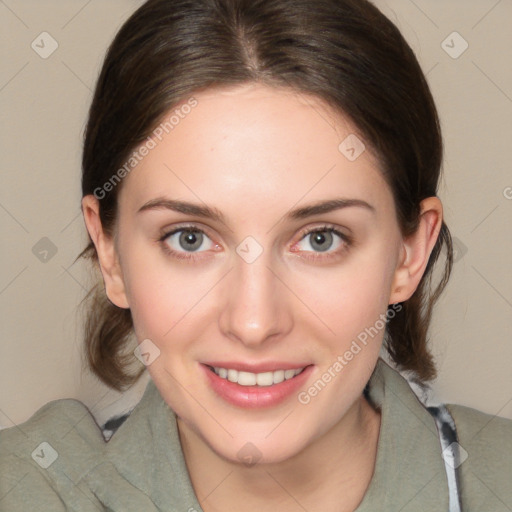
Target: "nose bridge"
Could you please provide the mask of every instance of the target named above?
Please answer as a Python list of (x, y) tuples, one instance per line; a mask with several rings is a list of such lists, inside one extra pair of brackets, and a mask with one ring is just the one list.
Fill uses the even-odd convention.
[(287, 302), (281, 290), (282, 285), (271, 268), (271, 263), (266, 254), (262, 254), (253, 261), (237, 255), (234, 262), (234, 268), (226, 285), (226, 299), (220, 320), (220, 328), (226, 336), (233, 338), (246, 345), (256, 347), (269, 338), (284, 334), (290, 329), (291, 323), (290, 313), (287, 309)]

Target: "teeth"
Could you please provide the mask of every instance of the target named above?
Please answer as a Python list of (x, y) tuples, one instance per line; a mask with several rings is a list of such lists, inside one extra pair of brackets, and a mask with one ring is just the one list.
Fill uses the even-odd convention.
[(243, 386), (270, 386), (274, 384), (278, 384), (284, 381), (292, 378), (302, 372), (304, 368), (285, 370), (279, 370), (272, 372), (254, 373), (243, 371), (238, 371), (233, 369), (229, 369), (217, 367), (213, 367), (214, 372), (220, 377)]

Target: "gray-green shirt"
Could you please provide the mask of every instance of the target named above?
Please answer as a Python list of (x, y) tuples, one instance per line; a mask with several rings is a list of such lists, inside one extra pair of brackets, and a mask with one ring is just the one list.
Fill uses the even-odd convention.
[[(101, 431), (86, 407), (76, 400), (59, 400), (46, 404), (25, 423), (0, 431), (0, 510), (8, 512), (27, 511), (93, 511), (138, 512), (155, 511), (202, 512), (189, 477), (179, 439), (175, 414), (166, 404), (151, 380), (142, 399), (109, 441), (105, 442)], [(375, 470), (368, 489), (356, 512), (391, 512), (449, 511), (447, 474), (435, 420), (417, 398), (404, 378), (380, 359), (370, 381), (369, 398), (381, 412), (381, 424)], [(455, 421), (460, 444), (467, 456), (460, 466), (460, 490), (464, 512), (512, 512), (512, 421), (488, 415), (466, 407), (449, 405), (448, 409)]]

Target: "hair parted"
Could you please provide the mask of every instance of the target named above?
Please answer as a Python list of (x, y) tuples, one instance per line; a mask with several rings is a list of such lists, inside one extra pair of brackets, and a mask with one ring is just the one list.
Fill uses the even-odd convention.
[[(172, 108), (198, 91), (209, 88), (256, 82), (314, 95), (351, 120), (360, 132), (366, 145), (377, 156), (381, 170), (393, 194), (399, 226), (406, 237), (418, 227), (421, 200), (437, 195), (443, 152), (442, 136), (436, 108), (425, 77), (413, 52), (395, 25), (367, 0), (149, 0), (136, 10), (119, 30), (108, 50), (96, 85), (85, 131), (82, 161), (82, 196), (94, 194), (124, 165), (134, 149), (144, 141)], [(434, 305), (449, 279), (453, 258), (450, 232), (444, 221), (439, 236), (419, 285), (415, 292), (389, 320), (386, 327), (385, 347), (399, 369), (412, 371), (421, 382), (436, 377), (434, 360), (429, 350), (427, 333)], [(127, 348), (133, 329), (130, 311), (110, 304), (100, 280), (84, 300), (88, 308), (85, 323), (85, 352), (88, 365), (104, 383), (118, 390), (127, 388), (137, 380), (145, 369), (128, 372), (133, 355)], [(99, 199), (101, 224), (108, 235), (113, 235), (117, 212), (117, 200), (122, 181)], [(442, 276), (435, 289), (432, 284), (432, 272), (444, 246), (447, 255)], [(91, 238), (79, 257), (91, 258), (97, 269), (98, 257)]]

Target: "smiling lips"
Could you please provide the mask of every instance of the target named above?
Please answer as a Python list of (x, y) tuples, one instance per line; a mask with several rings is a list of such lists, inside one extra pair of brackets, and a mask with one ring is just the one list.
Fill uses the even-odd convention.
[(222, 399), (235, 406), (245, 408), (258, 408), (275, 406), (283, 402), (292, 396), (305, 384), (313, 371), (314, 365), (310, 364), (288, 364), (280, 362), (254, 365), (218, 361), (200, 365), (204, 371), (209, 387)]
[(244, 371), (240, 371), (231, 368), (213, 367), (213, 371), (220, 377), (234, 383), (236, 383), (242, 386), (271, 386), (274, 384), (278, 384), (286, 380), (291, 379), (302, 372), (305, 367), (284, 370), (284, 369), (259, 373), (255, 373)]

